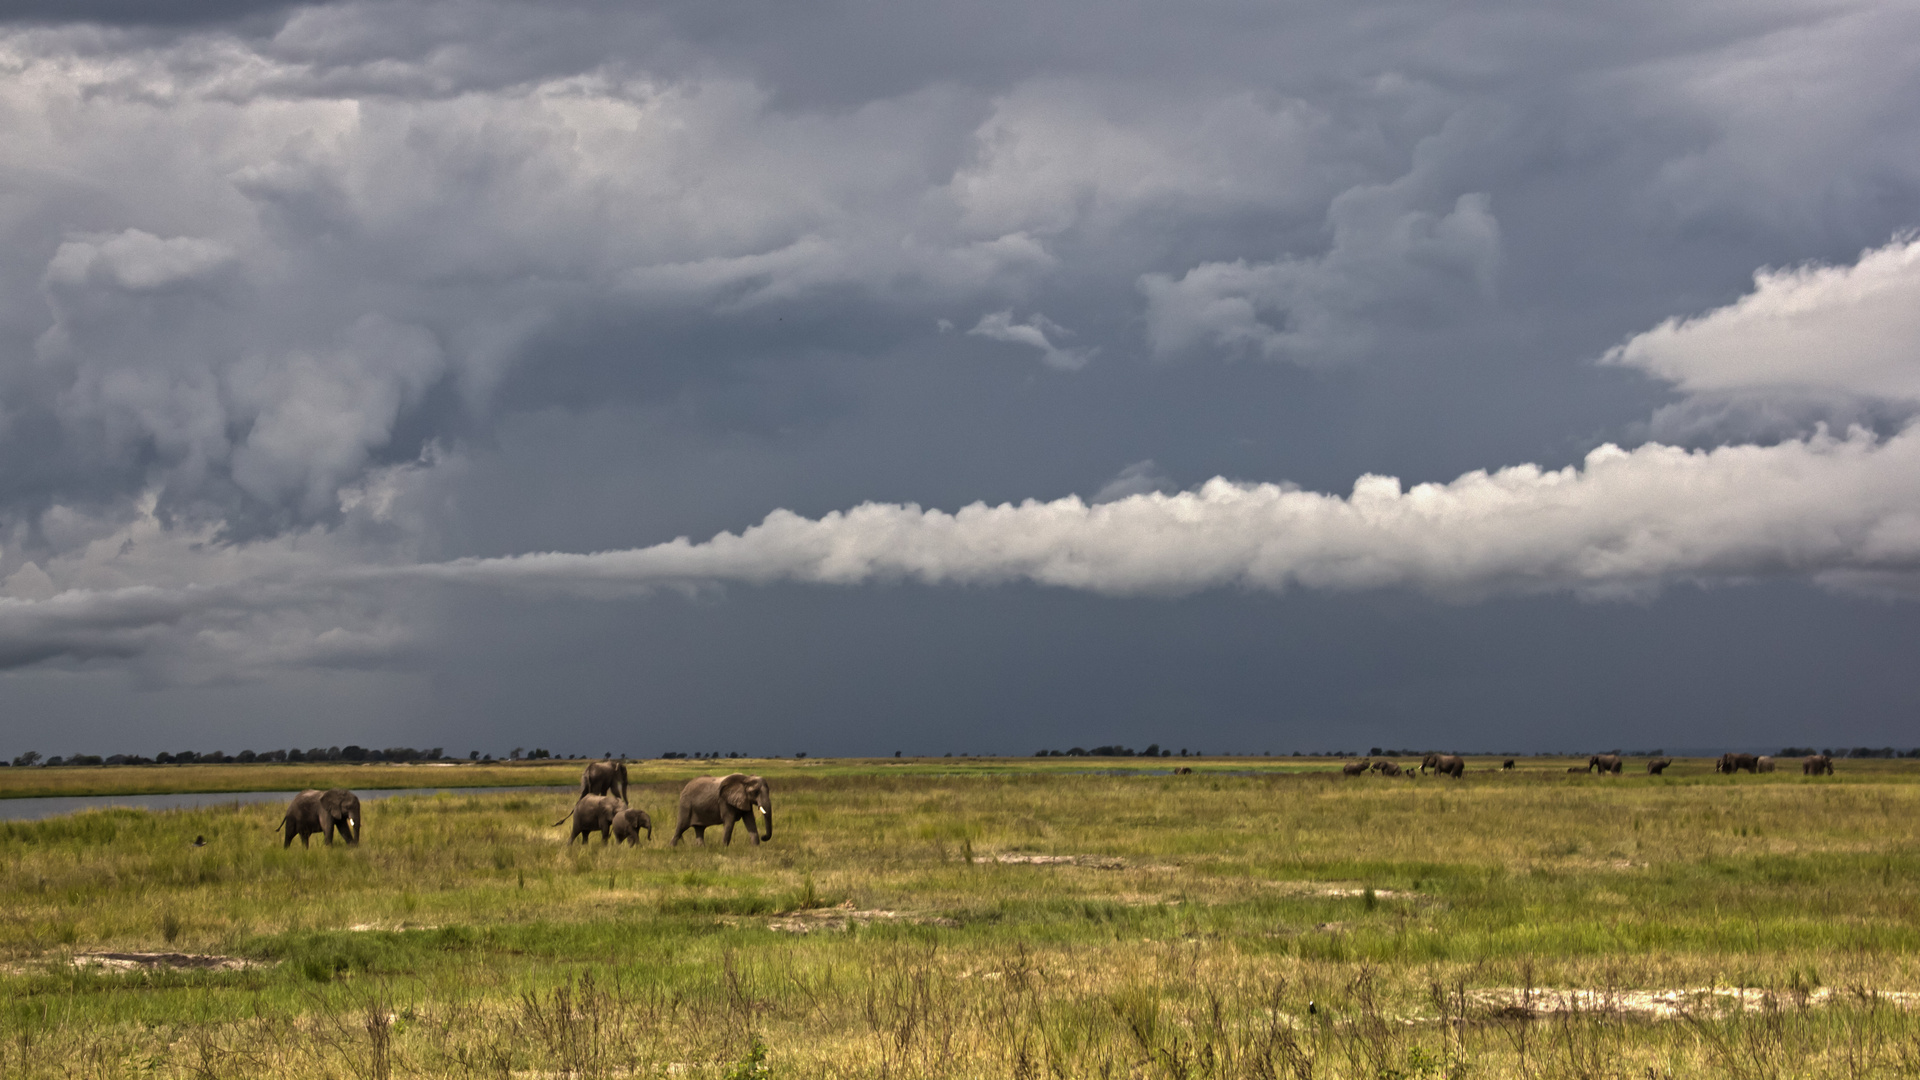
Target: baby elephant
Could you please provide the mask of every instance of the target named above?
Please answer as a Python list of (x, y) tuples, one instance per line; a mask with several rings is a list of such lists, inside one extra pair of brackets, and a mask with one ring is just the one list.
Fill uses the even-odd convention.
[(643, 810), (635, 808), (621, 810), (614, 818), (612, 824), (612, 834), (615, 843), (631, 843), (637, 846), (639, 834), (644, 830), (647, 840), (651, 842), (652, 823), (649, 815)]

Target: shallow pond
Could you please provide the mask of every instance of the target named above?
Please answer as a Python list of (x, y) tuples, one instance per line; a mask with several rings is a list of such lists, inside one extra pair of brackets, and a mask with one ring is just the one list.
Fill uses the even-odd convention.
[[(267, 791), (143, 794), (37, 797), (0, 799), (0, 820), (35, 820), (84, 810), (108, 807), (136, 807), (154, 811), (216, 805), (288, 802), (298, 791)], [(431, 795), (443, 792), (473, 794), (516, 792), (541, 795), (572, 794), (576, 787), (506, 786), (496, 787), (367, 789), (354, 792), (364, 801), (407, 795)]]

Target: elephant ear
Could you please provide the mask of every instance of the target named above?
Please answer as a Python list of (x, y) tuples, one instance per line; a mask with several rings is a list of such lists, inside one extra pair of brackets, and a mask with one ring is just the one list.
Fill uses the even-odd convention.
[(722, 778), (719, 785), (721, 799), (738, 811), (745, 812), (750, 809), (751, 804), (748, 792), (748, 777), (744, 774), (735, 773)]

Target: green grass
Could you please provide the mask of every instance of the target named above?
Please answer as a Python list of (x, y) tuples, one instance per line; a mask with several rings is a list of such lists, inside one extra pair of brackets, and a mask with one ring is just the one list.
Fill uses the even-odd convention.
[[(1891, 1076), (1920, 1074), (1920, 1023), (1897, 993), (1920, 987), (1920, 764), (1843, 762), (1839, 777), (1713, 776), (1703, 762), (1681, 762), (1664, 778), (1567, 775), (1567, 761), (1534, 761), (1503, 775), (1476, 758), (1465, 780), (1341, 778), (1326, 760), (1194, 759), (1195, 775), (1153, 775), (1168, 763), (1115, 759), (644, 763), (631, 795), (658, 823), (653, 845), (566, 847), (563, 794), (453, 793), (369, 802), (363, 845), (281, 849), (275, 805), (158, 812), (111, 809), (0, 827), (0, 1075), (13, 1076), (1046, 1076)], [(775, 787), (773, 843), (669, 847), (675, 794), (686, 776), (738, 766), (764, 773)], [(1770, 1006), (1737, 1013), (1699, 1003), (1688, 1016), (1656, 1021), (1608, 1007), (1521, 1021), (1486, 994), (1520, 987), (1613, 992), (1771, 987)], [(245, 971), (106, 972), (72, 965), (76, 953), (173, 950), (253, 959)], [(273, 788), (299, 766), (187, 766)], [(407, 766), (340, 767), (355, 788), (454, 784), (383, 779)], [(45, 770), (111, 784), (165, 768)], [(578, 768), (543, 764), (498, 770), (566, 784)], [(1077, 857), (1070, 864), (1003, 861), (1036, 855)]]

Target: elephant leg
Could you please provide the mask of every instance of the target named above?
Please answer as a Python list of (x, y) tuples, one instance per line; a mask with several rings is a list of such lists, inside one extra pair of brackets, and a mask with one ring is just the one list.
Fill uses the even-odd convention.
[(737, 818), (732, 813), (724, 813), (723, 816), (724, 827), (723, 832), (723, 845), (730, 846), (731, 838)]

